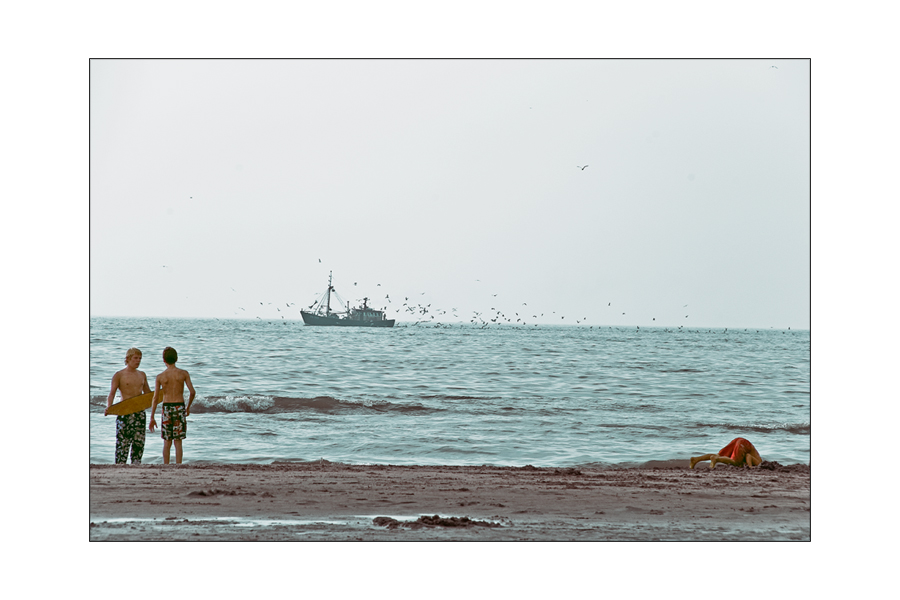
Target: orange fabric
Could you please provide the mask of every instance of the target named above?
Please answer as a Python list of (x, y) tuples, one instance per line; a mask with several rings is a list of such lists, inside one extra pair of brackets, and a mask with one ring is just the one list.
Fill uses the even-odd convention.
[(748, 453), (752, 453), (756, 450), (749, 441), (743, 438), (736, 438), (716, 454), (726, 457), (738, 462), (743, 462)]

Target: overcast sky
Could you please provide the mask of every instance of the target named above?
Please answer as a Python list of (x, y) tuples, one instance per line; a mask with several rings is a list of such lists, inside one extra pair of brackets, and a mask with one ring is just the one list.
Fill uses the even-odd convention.
[(326, 289), (329, 270), (339, 295), (353, 303), (365, 296), (392, 316), (405, 299), (457, 313), (466, 322), (474, 311), (518, 313), (531, 322), (593, 325), (809, 328), (810, 316), (810, 74), (807, 60), (196, 60), (92, 60), (90, 66), (90, 315), (293, 319)]

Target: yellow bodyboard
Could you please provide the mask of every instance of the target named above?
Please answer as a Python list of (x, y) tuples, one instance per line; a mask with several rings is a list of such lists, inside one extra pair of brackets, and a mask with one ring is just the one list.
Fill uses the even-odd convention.
[[(114, 404), (107, 410), (107, 415), (127, 415), (151, 408), (154, 393), (150, 392), (127, 399)], [(162, 393), (161, 391), (159, 404), (162, 405)]]

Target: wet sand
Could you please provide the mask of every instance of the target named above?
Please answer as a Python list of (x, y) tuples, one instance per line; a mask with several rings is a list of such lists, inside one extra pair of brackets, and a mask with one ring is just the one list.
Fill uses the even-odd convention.
[(522, 467), (494, 467), (351, 465), (318, 461), (309, 463), (144, 465), (140, 466), (90, 465), (90, 541), (271, 540), (328, 541), (366, 541), (485, 540), (548, 541), (608, 540), (737, 541), (810, 540), (810, 471), (808, 465), (749, 469), (719, 465), (713, 471), (703, 462), (694, 470), (682, 467), (595, 470)]

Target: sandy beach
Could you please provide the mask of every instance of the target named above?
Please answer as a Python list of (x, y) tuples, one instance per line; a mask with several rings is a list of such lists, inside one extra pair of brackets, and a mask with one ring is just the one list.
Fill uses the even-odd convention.
[(767, 468), (745, 469), (720, 465), (711, 471), (704, 462), (692, 471), (688, 466), (599, 470), (522, 467), (351, 465), (318, 461), (309, 463), (144, 465), (136, 466), (90, 465), (90, 541), (276, 540), (317, 541), (622, 541), (626, 540), (701, 541), (810, 541), (810, 467), (763, 464)]

